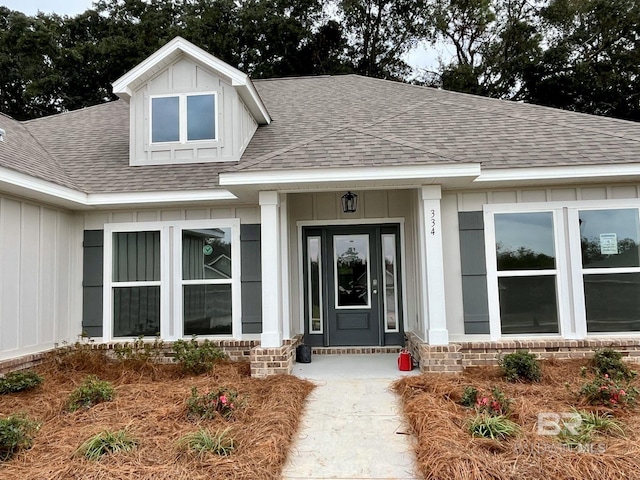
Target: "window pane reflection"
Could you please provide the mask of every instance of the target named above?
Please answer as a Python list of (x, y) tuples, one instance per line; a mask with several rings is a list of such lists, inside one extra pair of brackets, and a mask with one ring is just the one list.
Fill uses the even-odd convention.
[(215, 99), (214, 95), (196, 95), (187, 97), (187, 140), (206, 140), (215, 139)]
[(579, 211), (579, 225), (581, 236), (582, 260), (584, 268), (640, 267), (639, 256), (640, 230), (640, 223), (637, 209), (618, 209), (614, 210)]
[(321, 279), (321, 266), (320, 237), (309, 237), (307, 253), (308, 257), (308, 277), (309, 283), (308, 287), (309, 293), (309, 306), (310, 332), (315, 333), (322, 332)]
[(183, 306), (184, 322), (184, 335), (207, 335), (228, 334), (232, 333), (232, 292), (230, 284), (208, 285), (183, 285), (184, 302)]
[(519, 213), (495, 214), (495, 224), (497, 263), (498, 270), (532, 270), (555, 269), (555, 256), (553, 216), (551, 212), (539, 212), (537, 213)]
[(208, 229), (199, 229), (183, 230), (183, 262), (183, 280), (212, 279), (231, 279), (232, 275), (231, 262), (231, 228), (210, 228)]
[(395, 331), (398, 329), (397, 314), (398, 310), (397, 305), (398, 301), (397, 288), (396, 248), (395, 235), (382, 235), (383, 247), (384, 277), (384, 289), (385, 317), (386, 323), (384, 328), (388, 331)]
[(179, 141), (179, 97), (161, 97), (152, 99), (152, 142), (166, 142)]
[(335, 267), (337, 299), (337, 307), (369, 306), (369, 272), (368, 268), (369, 260), (369, 240), (367, 235), (351, 235), (347, 236), (334, 236)]
[(502, 330), (502, 334), (558, 333), (558, 321), (556, 287), (556, 275), (549, 276), (513, 277), (503, 277), (498, 279), (499, 297)]
[(151, 286), (149, 287), (123, 287), (113, 288), (113, 299), (114, 337), (136, 337), (141, 335), (150, 336), (154, 336), (158, 334), (160, 330), (160, 286)]
[(613, 332), (640, 331), (640, 273), (584, 275), (584, 283), (587, 325), (587, 332)]
[(149, 232), (122, 232), (113, 234), (113, 282), (152, 281), (160, 281), (160, 232), (156, 231)]

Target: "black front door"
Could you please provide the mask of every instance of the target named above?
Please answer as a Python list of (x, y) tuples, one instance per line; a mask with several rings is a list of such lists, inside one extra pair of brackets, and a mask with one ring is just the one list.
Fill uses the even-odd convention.
[(345, 227), (308, 228), (304, 230), (305, 286), (306, 323), (305, 332), (306, 342), (311, 345), (340, 346), (376, 346), (402, 343), (399, 254), (399, 230), (397, 226), (353, 226)]

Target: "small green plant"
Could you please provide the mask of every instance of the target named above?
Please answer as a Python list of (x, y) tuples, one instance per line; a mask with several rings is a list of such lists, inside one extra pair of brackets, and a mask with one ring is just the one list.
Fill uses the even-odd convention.
[(514, 422), (504, 415), (493, 415), (483, 412), (477, 414), (468, 421), (467, 426), (468, 431), (475, 437), (490, 438), (496, 440), (501, 440), (510, 437), (516, 436), (520, 431), (520, 427)]
[(0, 461), (4, 461), (8, 460), (16, 453), (20, 450), (30, 448), (33, 443), (33, 437), (40, 427), (39, 423), (34, 421), (23, 415), (14, 415), (4, 418), (0, 418)]
[(494, 386), (489, 393), (483, 391), (471, 386), (465, 386), (460, 402), (460, 404), (466, 407), (475, 409), (477, 413), (485, 413), (494, 416), (505, 416), (509, 414), (513, 400), (507, 398), (500, 388)]
[(72, 412), (84, 407), (88, 408), (99, 403), (110, 401), (115, 397), (115, 391), (113, 387), (109, 382), (100, 380), (96, 375), (90, 375), (85, 378), (82, 384), (71, 393), (67, 401), (68, 409)]
[(183, 450), (191, 451), (201, 457), (210, 452), (223, 456), (227, 456), (231, 454), (235, 447), (233, 438), (229, 434), (230, 427), (225, 429), (212, 432), (207, 429), (201, 429), (198, 431), (187, 435), (181, 438), (178, 442), (178, 446)]
[(22, 372), (15, 372), (9, 373), (4, 377), (0, 379), (0, 394), (7, 394), (35, 388), (43, 383), (43, 377), (32, 371), (24, 371)]
[(590, 364), (596, 374), (602, 376), (606, 375), (617, 380), (630, 380), (638, 374), (622, 361), (622, 354), (614, 349), (608, 348), (596, 350), (593, 358), (591, 359)]
[(558, 436), (560, 442), (572, 448), (582, 449), (591, 444), (601, 434), (608, 434), (623, 437), (625, 433), (623, 428), (619, 421), (614, 418), (611, 414), (607, 413), (580, 411), (574, 410), (574, 414), (579, 417), (580, 421), (578, 426), (572, 431), (565, 426), (561, 431)]
[(468, 407), (475, 407), (479, 393), (478, 389), (472, 386), (465, 386), (461, 399), (459, 403), (463, 406)]
[(238, 398), (238, 392), (222, 387), (216, 389), (200, 396), (196, 387), (192, 387), (191, 396), (187, 401), (187, 407), (189, 416), (193, 418), (202, 419), (211, 419), (220, 416), (227, 419), (232, 417), (239, 407), (241, 402)]
[(507, 381), (515, 382), (519, 381), (534, 382), (540, 381), (542, 373), (540, 365), (535, 356), (527, 351), (520, 350), (506, 355), (500, 359), (499, 364)]
[(178, 340), (173, 344), (174, 354), (174, 361), (178, 363), (184, 373), (194, 374), (198, 375), (212, 370), (216, 362), (226, 358), (226, 354), (218, 347), (208, 340), (202, 342), (198, 342), (195, 336), (190, 341)]
[(586, 402), (592, 405), (603, 405), (609, 407), (623, 407), (633, 405), (639, 392), (637, 388), (628, 385), (618, 380), (612, 378), (607, 374), (596, 376), (593, 380), (582, 385), (579, 394)]
[(134, 342), (116, 343), (114, 346), (114, 354), (118, 360), (139, 364), (143, 364), (151, 362), (156, 362), (164, 356), (163, 348), (164, 344), (158, 334), (155, 338), (153, 343), (144, 341), (144, 335), (140, 335)]
[(90, 438), (79, 447), (76, 454), (81, 455), (90, 460), (97, 460), (107, 454), (112, 454), (132, 451), (138, 445), (138, 441), (131, 437), (127, 430), (122, 430), (114, 432), (106, 430)]

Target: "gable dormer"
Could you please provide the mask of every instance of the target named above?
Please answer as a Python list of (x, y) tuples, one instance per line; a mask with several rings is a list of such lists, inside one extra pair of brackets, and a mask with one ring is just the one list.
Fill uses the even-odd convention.
[(238, 161), (259, 125), (270, 123), (270, 117), (248, 76), (180, 37), (177, 37), (113, 83), (114, 93), (130, 103), (130, 162), (131, 166)]

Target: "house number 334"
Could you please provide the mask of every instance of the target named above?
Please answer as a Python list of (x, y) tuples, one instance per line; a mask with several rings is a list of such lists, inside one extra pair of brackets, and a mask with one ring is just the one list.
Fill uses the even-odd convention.
[(430, 233), (431, 235), (435, 235), (436, 231), (435, 232), (436, 224), (436, 213), (434, 209), (431, 209), (430, 212), (430, 228), (431, 226)]

